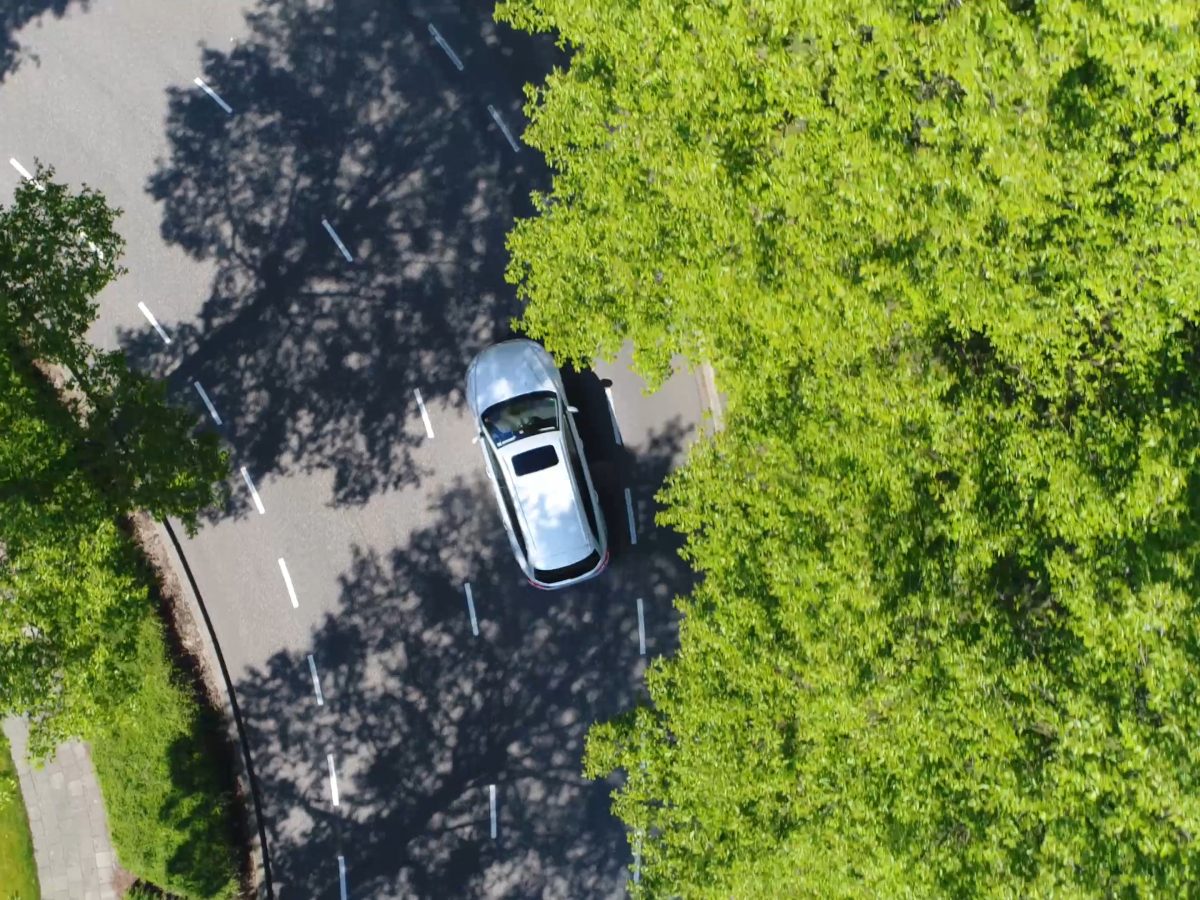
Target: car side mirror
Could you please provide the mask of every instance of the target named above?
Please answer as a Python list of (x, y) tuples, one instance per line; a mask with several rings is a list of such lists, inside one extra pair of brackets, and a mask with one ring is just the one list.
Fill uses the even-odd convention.
[(477, 444), (482, 436), (482, 432), (477, 432), (475, 436), (473, 436), (472, 440), (472, 444)]
[(579, 410), (577, 407), (573, 406), (568, 406), (568, 410), (573, 414), (579, 414)]

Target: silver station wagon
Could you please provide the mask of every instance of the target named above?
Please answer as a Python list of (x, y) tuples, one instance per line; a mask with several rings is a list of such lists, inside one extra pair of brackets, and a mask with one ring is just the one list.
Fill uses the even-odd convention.
[(561, 376), (551, 356), (539, 345), (525, 338), (497, 343), (478, 354), (467, 371), (467, 400), (473, 416), (486, 467), (514, 555), (530, 583), (541, 589), (561, 589), (598, 575), (609, 561), (606, 527), (572, 414), (578, 411), (568, 406)]

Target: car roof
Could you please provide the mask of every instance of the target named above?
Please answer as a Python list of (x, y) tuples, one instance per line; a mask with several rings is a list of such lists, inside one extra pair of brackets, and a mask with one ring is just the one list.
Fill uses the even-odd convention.
[[(570, 438), (559, 430), (530, 436), (505, 445), (497, 450), (506, 480), (510, 485), (526, 539), (529, 562), (535, 569), (550, 570), (566, 566), (579, 561), (595, 550), (595, 539), (589, 532), (579, 494), (586, 487), (576, 486), (563, 441)], [(559, 461), (553, 466), (520, 476), (514, 475), (512, 462), (513, 456), (549, 445), (554, 446)]]
[(518, 396), (541, 391), (557, 392), (552, 373), (553, 361), (541, 346), (524, 338), (499, 343), (485, 349), (477, 356), (472, 364), (471, 391), (476, 414), (481, 414), (493, 405)]

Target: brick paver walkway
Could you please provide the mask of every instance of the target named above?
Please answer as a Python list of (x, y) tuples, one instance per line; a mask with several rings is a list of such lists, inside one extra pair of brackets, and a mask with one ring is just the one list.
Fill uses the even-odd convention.
[(27, 729), (23, 720), (10, 718), (4, 721), (3, 730), (9, 739), (30, 823), (43, 900), (116, 900), (113, 877), (116, 860), (111, 844), (103, 802), (87, 746), (75, 741), (59, 746), (54, 758), (41, 769), (33, 768), (26, 761)]

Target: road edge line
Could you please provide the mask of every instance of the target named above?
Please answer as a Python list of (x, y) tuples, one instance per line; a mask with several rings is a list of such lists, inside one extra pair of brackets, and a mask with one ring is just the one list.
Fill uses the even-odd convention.
[(165, 549), (167, 559), (188, 606), (188, 612), (195, 622), (197, 610), (205, 628), (197, 628), (210, 671), (214, 666), (221, 675), (225, 705), (223, 719), (228, 739), (241, 749), (241, 753), (235, 755), (235, 774), (244, 797), (248, 797), (251, 802), (241, 804), (249, 819), (247, 833), (250, 837), (250, 855), (253, 869), (254, 887), (258, 900), (275, 900), (260, 790), (254, 771), (249, 742), (226, 663), (216, 638), (214, 627), (176, 532), (167, 519), (153, 520), (159, 538)]

